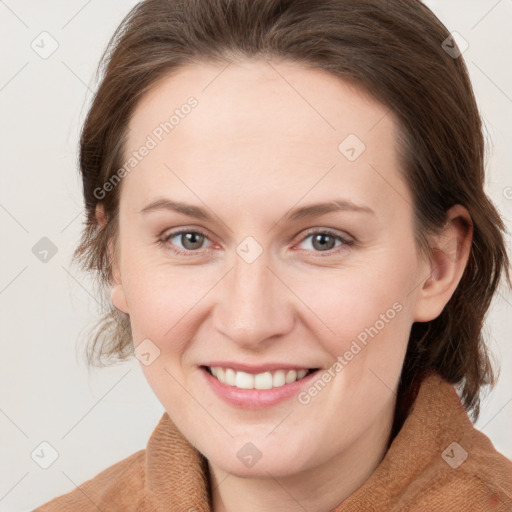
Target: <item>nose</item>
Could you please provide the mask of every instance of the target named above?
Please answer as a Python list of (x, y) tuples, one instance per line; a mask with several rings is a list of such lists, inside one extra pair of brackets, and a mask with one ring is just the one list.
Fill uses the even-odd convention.
[(278, 338), (290, 333), (294, 327), (295, 317), (293, 305), (293, 293), (288, 287), (285, 279), (274, 270), (268, 266), (269, 262), (264, 253), (252, 263), (248, 263), (241, 258), (235, 258), (234, 266), (222, 281), (221, 289), (214, 315), (214, 324), (217, 331), (241, 347), (255, 351), (263, 351)]

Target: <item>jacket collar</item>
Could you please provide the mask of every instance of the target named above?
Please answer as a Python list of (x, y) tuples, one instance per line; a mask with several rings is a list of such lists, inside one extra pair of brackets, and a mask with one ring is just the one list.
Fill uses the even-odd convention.
[[(354, 512), (374, 510), (376, 505), (382, 510), (387, 510), (396, 498), (417, 478), (438, 464), (444, 464), (440, 455), (452, 442), (462, 437), (463, 431), (473, 427), (453, 386), (435, 373), (425, 378), (419, 389), (418, 394), (402, 427), (391, 444), (385, 456), (367, 481), (332, 512)], [(208, 462), (181, 433), (165, 412), (146, 445), (146, 490), (147, 498), (156, 510), (174, 510), (196, 512), (211, 512)]]

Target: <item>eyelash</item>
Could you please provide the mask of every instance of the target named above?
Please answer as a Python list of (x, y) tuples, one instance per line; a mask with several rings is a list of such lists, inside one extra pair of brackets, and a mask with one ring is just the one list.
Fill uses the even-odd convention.
[[(319, 254), (320, 257), (333, 255), (347, 246), (353, 246), (355, 242), (352, 240), (347, 239), (327, 228), (322, 230), (316, 229), (310, 230), (303, 236), (299, 242), (299, 244), (303, 242), (312, 235), (319, 234), (326, 234), (342, 242), (342, 244), (336, 248), (330, 249), (327, 251), (311, 251)], [(194, 229), (182, 229), (168, 233), (157, 241), (162, 246), (167, 246), (167, 248), (176, 254), (187, 256), (193, 256), (199, 253), (199, 250), (195, 251), (189, 250), (183, 250), (177, 249), (169, 244), (169, 240), (179, 235), (187, 233), (200, 234), (209, 240), (208, 236), (200, 230)]]

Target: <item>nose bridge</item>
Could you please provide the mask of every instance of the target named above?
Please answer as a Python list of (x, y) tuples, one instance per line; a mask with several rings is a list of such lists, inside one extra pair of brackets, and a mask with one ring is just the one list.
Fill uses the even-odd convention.
[(274, 277), (268, 269), (268, 262), (266, 257), (261, 256), (251, 263), (246, 262), (243, 258), (237, 258), (235, 262), (232, 274), (232, 290), (234, 302), (233, 306), (239, 305), (246, 309), (247, 305), (251, 309), (260, 306), (265, 306), (265, 301), (259, 302), (267, 294), (268, 299), (273, 287), (268, 276)]
[(234, 341), (243, 345), (257, 345), (268, 338), (284, 334), (293, 327), (293, 315), (285, 298), (286, 288), (270, 269), (271, 262), (264, 251), (252, 262), (237, 254), (234, 263), (234, 267), (225, 279), (221, 319), (218, 322), (217, 328)]

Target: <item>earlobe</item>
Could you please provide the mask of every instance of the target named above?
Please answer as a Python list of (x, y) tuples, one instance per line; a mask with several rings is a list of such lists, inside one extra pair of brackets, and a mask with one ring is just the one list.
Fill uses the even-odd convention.
[[(113, 241), (109, 240), (107, 245), (108, 247), (108, 252), (112, 275), (111, 302), (116, 309), (124, 313), (128, 314), (128, 309), (125, 295), (118, 267)], [(96, 220), (103, 230), (108, 222), (103, 205), (102, 203), (97, 203), (95, 211)]]
[(107, 223), (107, 220), (103, 205), (102, 203), (97, 203), (95, 210), (95, 216), (97, 221), (100, 226), (104, 229)]
[(129, 313), (126, 301), (124, 290), (122, 284), (117, 284), (112, 287), (111, 294), (111, 301), (114, 307), (120, 311), (127, 314)]
[(470, 254), (473, 232), (473, 226), (470, 215), (465, 208), (460, 205), (456, 205), (447, 212), (447, 220), (444, 230), (435, 240), (433, 244), (429, 266), (429, 275), (424, 280), (419, 291), (414, 309), (414, 321), (421, 322), (431, 321), (439, 316), (457, 288), (465, 269)]
[(109, 239), (108, 245), (109, 257), (111, 265), (112, 279), (111, 298), (111, 302), (115, 308), (124, 313), (128, 314), (128, 308), (124, 290), (116, 256), (113, 241)]

